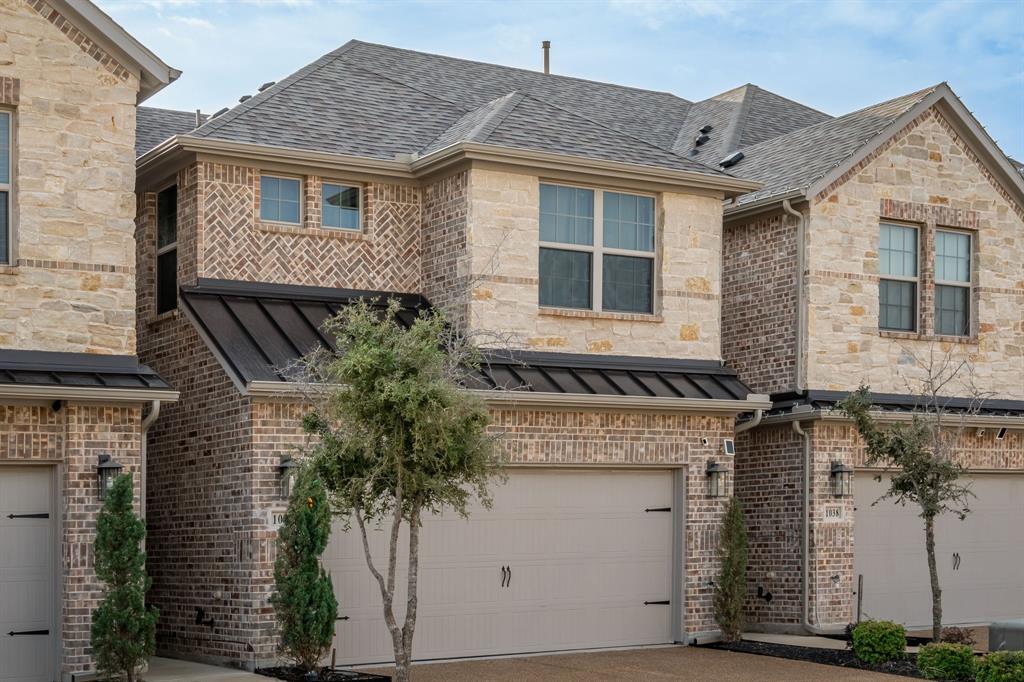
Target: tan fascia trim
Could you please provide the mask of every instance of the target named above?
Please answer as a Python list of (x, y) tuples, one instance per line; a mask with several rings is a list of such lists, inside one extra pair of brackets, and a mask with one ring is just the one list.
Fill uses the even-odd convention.
[(134, 402), (158, 400), (162, 402), (174, 402), (178, 400), (179, 392), (171, 390), (136, 389), (75, 386), (25, 385), (6, 384), (0, 386), (0, 399), (73, 400), (90, 400), (102, 402)]
[(127, 68), (134, 68), (140, 79), (140, 89), (136, 103), (141, 103), (182, 75), (180, 70), (170, 67), (89, 0), (46, 0), (50, 5), (115, 57)]
[[(574, 408), (612, 410), (641, 410), (665, 412), (689, 412), (703, 414), (735, 415), (760, 409), (769, 409), (772, 403), (767, 396), (752, 394), (745, 400), (725, 400), (577, 394), (565, 394), (522, 391), (471, 390), (471, 392), (493, 406), (557, 409)], [(252, 398), (304, 398), (304, 393), (300, 387), (285, 382), (267, 381), (252, 381), (246, 386), (245, 394)]]
[(788, 200), (794, 205), (806, 200), (806, 191), (799, 189), (795, 189), (762, 198), (758, 200), (744, 204), (727, 203), (724, 208), (724, 222), (730, 223), (773, 210), (782, 211), (783, 201)]
[[(948, 428), (967, 427), (1005, 427), (1016, 430), (1024, 430), (1024, 417), (992, 415), (972, 415), (962, 419), (960, 414), (951, 413), (946, 416), (949, 420)], [(796, 421), (807, 421), (818, 420), (823, 421), (852, 423), (851, 419), (836, 410), (807, 408), (802, 410), (798, 409), (786, 414), (765, 416), (760, 425), (784, 424)], [(879, 423), (903, 423), (911, 421), (915, 413), (903, 412), (872, 411), (872, 417)]]

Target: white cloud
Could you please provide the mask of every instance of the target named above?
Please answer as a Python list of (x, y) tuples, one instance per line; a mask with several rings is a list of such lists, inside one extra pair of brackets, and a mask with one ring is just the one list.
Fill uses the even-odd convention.
[(197, 17), (175, 15), (168, 18), (173, 21), (190, 27), (211, 30), (215, 27), (210, 21)]

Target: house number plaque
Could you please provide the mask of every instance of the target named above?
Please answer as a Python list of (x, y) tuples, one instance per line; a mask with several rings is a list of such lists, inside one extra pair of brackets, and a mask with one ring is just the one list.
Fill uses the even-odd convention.
[(826, 505), (824, 508), (824, 517), (825, 521), (829, 521), (836, 522), (844, 520), (845, 516), (843, 507), (838, 505)]

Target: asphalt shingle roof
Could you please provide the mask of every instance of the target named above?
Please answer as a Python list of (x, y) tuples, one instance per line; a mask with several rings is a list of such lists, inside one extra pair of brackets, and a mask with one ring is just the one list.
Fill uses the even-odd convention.
[[(182, 111), (142, 106), (138, 106), (136, 120), (136, 156), (139, 157), (174, 135), (188, 133), (196, 128), (196, 112)], [(202, 121), (206, 119), (206, 115), (201, 115)]]

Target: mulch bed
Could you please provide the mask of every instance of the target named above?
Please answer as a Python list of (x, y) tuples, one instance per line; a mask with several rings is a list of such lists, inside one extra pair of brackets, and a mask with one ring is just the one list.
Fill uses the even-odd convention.
[(292, 666), (280, 666), (268, 668), (262, 668), (255, 670), (257, 674), (291, 682), (307, 682), (312, 679), (318, 682), (388, 682), (392, 679), (387, 676), (356, 671), (325, 667), (319, 670), (316, 678), (307, 677), (296, 668)]
[(709, 648), (790, 659), (848, 668), (852, 668), (916, 678), (923, 678), (916, 667), (916, 654), (908, 654), (904, 660), (877, 665), (869, 665), (858, 660), (851, 650), (826, 649), (751, 641), (742, 641), (735, 643), (727, 643), (721, 642), (703, 645)]

